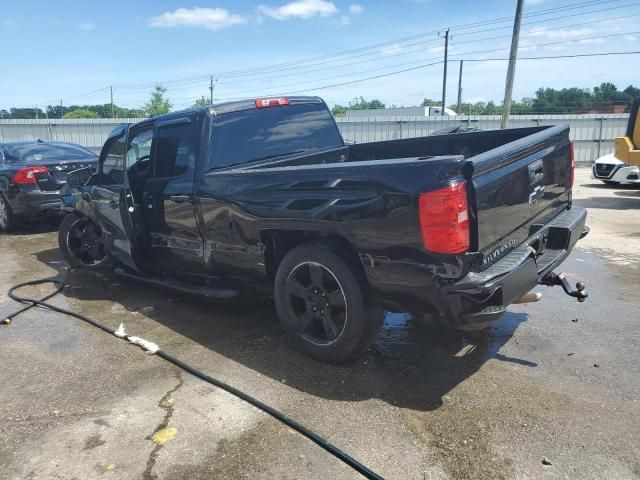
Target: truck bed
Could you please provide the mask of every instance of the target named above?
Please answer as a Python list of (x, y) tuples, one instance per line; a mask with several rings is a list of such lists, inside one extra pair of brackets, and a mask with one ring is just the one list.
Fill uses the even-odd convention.
[[(303, 154), (265, 163), (244, 169), (273, 171), (286, 169), (297, 176), (313, 171), (313, 177), (317, 182), (319, 170), (339, 183), (335, 186), (353, 185), (356, 192), (349, 192), (357, 197), (364, 191), (378, 190), (382, 187), (415, 196), (438, 187), (457, 178), (466, 178), (470, 198), (472, 229), (471, 250), (483, 253), (483, 268), (488, 266), (527, 238), (540, 218), (556, 215), (570, 204), (570, 180), (571, 170), (569, 132), (568, 126), (536, 127), (462, 133), (348, 145), (327, 151)], [(310, 199), (306, 205), (315, 205)]]

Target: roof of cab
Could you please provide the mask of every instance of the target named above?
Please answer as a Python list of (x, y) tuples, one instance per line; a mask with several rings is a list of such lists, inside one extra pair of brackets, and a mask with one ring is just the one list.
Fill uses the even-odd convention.
[[(206, 106), (196, 106), (181, 110), (149, 118), (133, 124), (137, 126), (152, 122), (168, 120), (188, 114), (204, 112), (214, 116), (238, 111), (253, 109), (257, 109), (256, 104), (256, 100), (263, 98), (283, 98), (271, 96), (269, 97), (263, 97), (218, 103)], [(314, 96), (286, 96), (290, 105), (299, 104), (304, 104), (325, 103), (320, 97)]]

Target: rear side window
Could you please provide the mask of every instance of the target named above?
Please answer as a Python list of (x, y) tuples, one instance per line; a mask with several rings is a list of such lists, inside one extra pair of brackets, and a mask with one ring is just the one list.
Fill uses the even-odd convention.
[(213, 153), (209, 160), (209, 169), (242, 164), (262, 159), (313, 150), (342, 146), (342, 140), (331, 115), (324, 104), (294, 104), (286, 106), (246, 110), (218, 115), (214, 118), (213, 141)]
[(186, 122), (157, 127), (153, 150), (155, 154), (154, 162), (155, 166), (155, 177), (159, 178), (179, 176), (193, 170), (195, 163), (195, 146), (196, 142), (195, 127), (195, 122)]

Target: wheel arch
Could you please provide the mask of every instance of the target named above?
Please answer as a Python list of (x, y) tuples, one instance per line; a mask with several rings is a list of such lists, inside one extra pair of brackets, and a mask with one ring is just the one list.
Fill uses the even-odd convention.
[(330, 249), (354, 267), (358, 273), (366, 280), (364, 268), (359, 255), (353, 244), (343, 236), (334, 234), (326, 234), (318, 232), (301, 231), (295, 230), (266, 230), (261, 233), (262, 242), (265, 246), (265, 265), (269, 281), (273, 283), (278, 267), (285, 256), (292, 250), (300, 245), (307, 244), (313, 244), (323, 246)]

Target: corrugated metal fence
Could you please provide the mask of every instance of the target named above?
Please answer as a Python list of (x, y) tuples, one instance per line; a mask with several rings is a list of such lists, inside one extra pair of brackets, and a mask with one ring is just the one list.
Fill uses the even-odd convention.
[[(439, 129), (461, 125), (487, 130), (498, 129), (500, 125), (500, 116), (457, 116), (455, 117), (343, 117), (335, 119), (345, 140), (357, 143), (415, 137), (427, 135)], [(539, 125), (570, 124), (571, 136), (575, 143), (576, 161), (591, 162), (600, 156), (613, 151), (613, 138), (624, 135), (629, 115), (619, 114), (590, 114), (588, 115), (521, 115), (512, 117), (510, 126), (515, 128)], [(74, 142), (93, 149), (99, 149), (112, 129), (123, 123), (133, 123), (141, 119), (61, 119), (51, 120), (0, 120), (0, 141), (44, 139)]]

